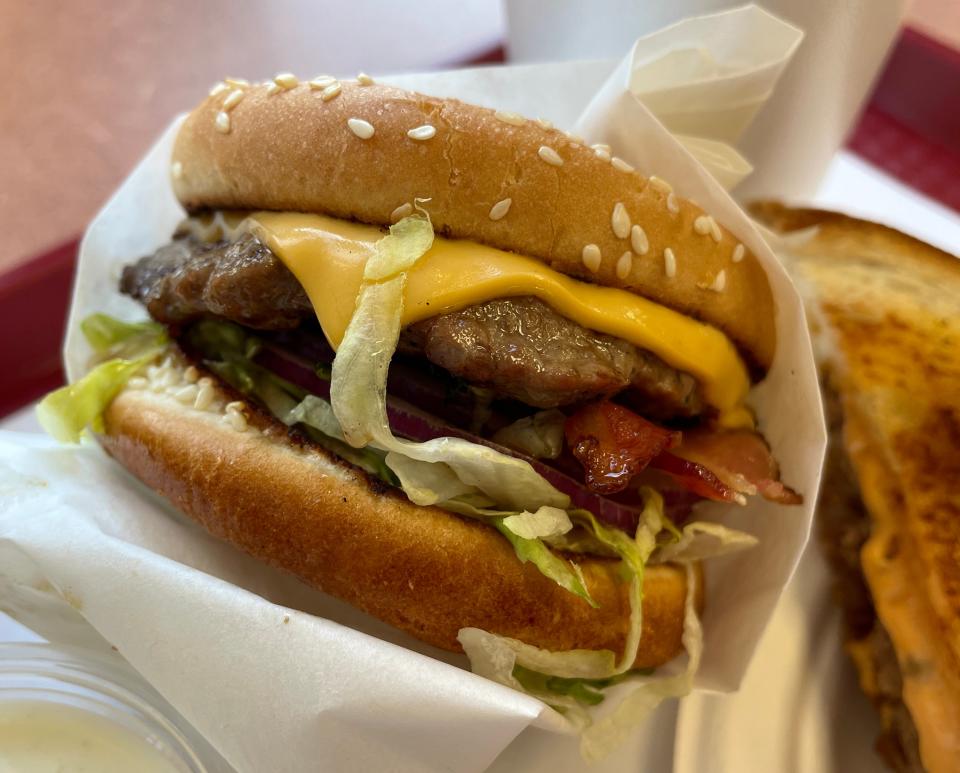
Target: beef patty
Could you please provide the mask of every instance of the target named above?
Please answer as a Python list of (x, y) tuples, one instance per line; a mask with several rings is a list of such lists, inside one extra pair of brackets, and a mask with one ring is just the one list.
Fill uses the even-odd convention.
[[(672, 368), (651, 353), (622, 340), (591, 331), (563, 317), (537, 298), (523, 297), (489, 301), (411, 325), (403, 331), (400, 347), (405, 352), (422, 354), (433, 363), (474, 384), (491, 388), (496, 393), (544, 409), (622, 393), (623, 399), (642, 414), (661, 419), (696, 416), (705, 409), (695, 378)], [(249, 233), (234, 242), (203, 243), (191, 238), (179, 238), (123, 270), (120, 290), (144, 302), (154, 320), (177, 325), (205, 315), (215, 315), (256, 329), (273, 330), (292, 329), (314, 314), (311, 304), (297, 280), (269, 248)]]

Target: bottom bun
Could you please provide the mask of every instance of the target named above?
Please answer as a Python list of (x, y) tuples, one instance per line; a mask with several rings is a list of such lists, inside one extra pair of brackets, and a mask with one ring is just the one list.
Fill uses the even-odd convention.
[[(181, 365), (151, 368), (151, 379), (136, 379), (110, 404), (100, 443), (133, 474), (211, 532), (256, 557), (434, 646), (461, 652), (456, 636), (461, 627), (475, 627), (554, 651), (583, 648), (623, 650), (629, 619), (628, 585), (617, 578), (618, 561), (595, 557), (577, 557), (588, 588), (600, 607), (595, 609), (542, 575), (533, 564), (521, 564), (506, 540), (495, 529), (436, 508), (415, 506), (398, 491), (370, 477), (321, 448), (298, 441), (284, 425), (247, 404), (236, 403), (230, 391), (201, 378), (199, 386), (188, 384)], [(643, 632), (635, 667), (652, 667), (665, 663), (680, 652), (686, 589), (685, 571), (678, 566), (649, 566), (644, 578)]]

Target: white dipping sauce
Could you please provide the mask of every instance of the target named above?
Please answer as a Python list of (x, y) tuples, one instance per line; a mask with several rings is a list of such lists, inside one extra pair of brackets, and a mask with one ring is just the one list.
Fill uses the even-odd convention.
[(177, 773), (180, 768), (146, 740), (111, 720), (72, 706), (33, 700), (0, 701), (0, 773), (151, 773)]

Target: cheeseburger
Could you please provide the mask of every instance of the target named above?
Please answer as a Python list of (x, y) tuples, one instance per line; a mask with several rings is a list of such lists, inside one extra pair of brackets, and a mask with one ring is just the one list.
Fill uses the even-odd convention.
[(434, 646), (469, 653), (476, 668), (566, 708), (602, 700), (601, 688), (631, 670), (657, 668), (687, 648), (692, 669), (698, 656), (696, 612), (704, 605), (697, 560), (714, 550), (744, 547), (752, 538), (694, 518), (696, 503), (709, 499), (741, 507), (751, 495), (796, 504), (744, 402), (752, 382), (762, 378), (776, 351), (774, 299), (764, 271), (753, 254), (707, 212), (674, 193), (668, 181), (640, 174), (605, 146), (591, 146), (538, 120), (374, 84), (283, 76), (261, 85), (227, 79), (181, 125), (171, 160), (172, 185), (187, 215), (169, 243), (124, 268), (119, 289), (145, 307), (152, 321), (137, 325), (94, 314), (83, 327), (97, 355), (88, 376), (45, 400), (42, 419), (57, 436), (71, 439), (88, 426), (114, 459), (212, 533)]

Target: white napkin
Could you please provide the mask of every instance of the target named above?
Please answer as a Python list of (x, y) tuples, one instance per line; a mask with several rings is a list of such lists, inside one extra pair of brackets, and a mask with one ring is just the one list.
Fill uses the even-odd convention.
[(771, 94), (784, 67), (790, 61), (804, 33), (753, 5), (735, 10), (686, 20), (639, 39), (588, 106), (574, 129), (593, 142), (605, 142), (616, 147), (628, 146), (633, 154), (623, 158), (643, 168), (650, 168), (649, 150), (625, 141), (629, 137), (638, 114), (652, 113), (724, 188), (732, 188), (751, 172), (752, 167), (733, 146)]
[[(574, 739), (546, 731), (557, 726), (553, 712), (535, 701), (462, 671), (463, 658), (429, 648), (282, 574), (261, 565), (185, 522), (94, 448), (56, 448), (48, 443), (8, 435), (0, 437), (0, 569), (6, 607), (48, 636), (79, 635), (75, 625), (29, 612), (57, 591), (240, 770), (482, 770), (510, 745), (499, 764), (511, 769), (562, 771), (579, 768)], [(660, 176), (711, 211), (757, 254), (768, 272), (777, 302), (778, 352), (769, 376), (750, 398), (789, 484), (807, 495), (804, 507), (784, 508), (758, 500), (740, 509), (715, 508), (709, 512), (760, 537), (761, 546), (749, 553), (712, 561), (707, 573), (706, 653), (697, 683), (699, 688), (734, 690), (807, 538), (824, 445), (824, 434), (816, 380), (802, 308), (790, 282), (745, 215), (664, 128), (647, 113), (634, 113), (632, 132), (616, 142), (615, 154), (635, 158), (646, 147), (650, 162), (642, 171)], [(88, 351), (76, 332), (78, 321), (95, 310), (129, 318), (143, 317), (143, 309), (115, 291), (120, 266), (167, 241), (180, 215), (167, 183), (174, 126), (170, 127), (93, 223), (82, 245), (65, 355), (72, 378), (80, 372)], [(562, 65), (558, 67), (504, 68), (403, 78), (425, 92), (571, 121), (590, 97), (586, 83), (611, 69)], [(668, 706), (624, 749), (594, 771), (626, 770), (643, 761), (660, 770), (668, 759), (673, 713)]]

